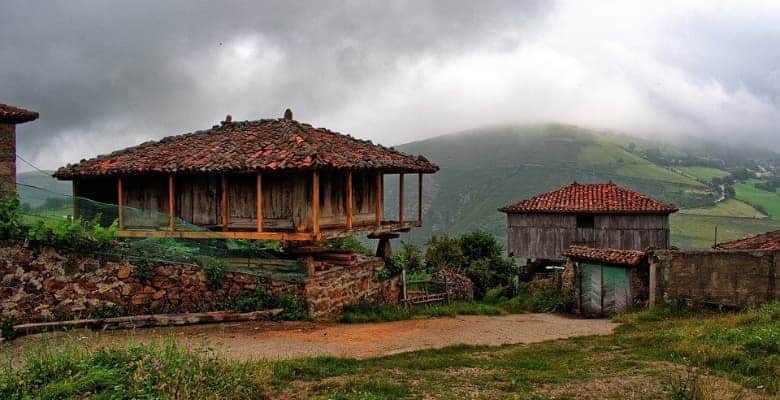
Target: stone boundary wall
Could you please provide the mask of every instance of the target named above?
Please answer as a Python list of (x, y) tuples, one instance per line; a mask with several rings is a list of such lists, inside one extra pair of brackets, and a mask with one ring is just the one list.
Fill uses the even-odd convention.
[(689, 251), (655, 250), (649, 254), (650, 260), (649, 295), (651, 305), (674, 299), (683, 299), (694, 304), (713, 304), (734, 307), (752, 306), (780, 299), (780, 283), (777, 278), (780, 273), (780, 251)]
[(208, 287), (206, 277), (201, 268), (188, 265), (161, 264), (154, 267), (150, 279), (142, 282), (135, 276), (136, 266), (129, 263), (106, 260), (50, 247), (26, 247), (16, 242), (0, 242), (0, 320), (10, 316), (21, 322), (40, 322), (57, 320), (87, 318), (97, 309), (119, 306), (125, 314), (182, 313), (214, 310), (220, 302), (254, 291), (259, 285), (275, 295), (290, 293), (305, 299), (308, 304), (310, 316), (321, 319), (334, 318), (345, 305), (361, 301), (397, 303), (400, 292), (398, 278), (377, 282), (376, 275), (384, 266), (384, 262), (377, 258), (343, 253), (335, 255), (327, 253), (315, 256), (301, 256), (308, 267), (309, 276), (302, 282), (288, 282), (245, 274), (226, 272), (220, 288), (213, 290)]

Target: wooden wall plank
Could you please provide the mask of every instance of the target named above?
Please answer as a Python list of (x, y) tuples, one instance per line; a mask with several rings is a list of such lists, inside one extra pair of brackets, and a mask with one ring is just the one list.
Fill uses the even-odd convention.
[(318, 236), (320, 233), (320, 181), (319, 172), (315, 170), (312, 173), (312, 202), (311, 200), (312, 208), (312, 231), (315, 236)]
[(257, 232), (263, 232), (263, 193), (262, 178), (262, 174), (258, 173), (256, 177), (256, 208)]
[(353, 221), (353, 192), (352, 177), (353, 179), (352, 171), (348, 171), (346, 179), (345, 196), (346, 220), (345, 225), (346, 229), (352, 229)]

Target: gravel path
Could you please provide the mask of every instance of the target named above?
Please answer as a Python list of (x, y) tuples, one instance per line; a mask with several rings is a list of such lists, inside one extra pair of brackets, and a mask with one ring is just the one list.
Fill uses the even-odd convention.
[(495, 345), (519, 343), (530, 343), (579, 336), (611, 334), (616, 324), (606, 320), (574, 319), (552, 314), (515, 314), (500, 316), (465, 316), (380, 323), (354, 324), (293, 322), (278, 323), (270, 322), (235, 323), (126, 331), (102, 332), (86, 340), (96, 345), (108, 342), (129, 343), (167, 337), (171, 335), (198, 345), (204, 341), (229, 357), (242, 360), (257, 359), (285, 359), (325, 355), (358, 358), (365, 358), (431, 348), (438, 348), (458, 344), (481, 345)]

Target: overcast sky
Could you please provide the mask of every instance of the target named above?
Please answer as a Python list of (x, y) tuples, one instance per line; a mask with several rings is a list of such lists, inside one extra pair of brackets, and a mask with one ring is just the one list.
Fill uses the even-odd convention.
[(281, 117), (285, 108), (293, 108), (295, 119), (392, 145), (481, 126), (508, 123), (555, 122), (655, 136), (706, 136), (738, 141), (748, 140), (780, 151), (780, 2), (721, 2), (593, 1), (383, 1), (311, 2), (83, 1), (44, 2), (4, 0), (0, 18), (0, 101), (40, 111), (41, 119), (18, 127), (19, 154), (46, 169), (149, 140), (211, 127), (230, 113), (237, 120)]

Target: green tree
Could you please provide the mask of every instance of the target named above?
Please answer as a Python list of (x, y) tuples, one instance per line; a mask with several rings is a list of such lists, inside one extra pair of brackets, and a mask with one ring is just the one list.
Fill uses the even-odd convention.
[(431, 237), (427, 243), (427, 248), (425, 256), (427, 270), (436, 271), (443, 269), (448, 269), (458, 271), (463, 269), (465, 262), (464, 256), (458, 240), (445, 235)]

